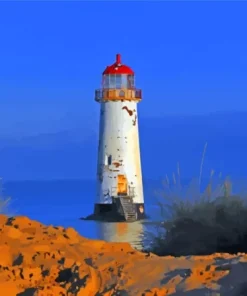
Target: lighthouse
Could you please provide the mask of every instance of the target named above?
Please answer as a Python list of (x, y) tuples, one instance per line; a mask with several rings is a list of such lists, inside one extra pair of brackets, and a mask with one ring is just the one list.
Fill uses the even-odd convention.
[(111, 66), (107, 66), (102, 75), (102, 81), (101, 88), (95, 91), (95, 101), (100, 104), (100, 113), (99, 134), (98, 151), (97, 174), (97, 194), (94, 209), (94, 215), (102, 217), (110, 217), (117, 220), (134, 221), (144, 218), (145, 214), (142, 175), (139, 138), (138, 119), (137, 105), (142, 99), (142, 90), (135, 88), (135, 76), (134, 72), (129, 66), (122, 64), (121, 57), (118, 53), (115, 61)]

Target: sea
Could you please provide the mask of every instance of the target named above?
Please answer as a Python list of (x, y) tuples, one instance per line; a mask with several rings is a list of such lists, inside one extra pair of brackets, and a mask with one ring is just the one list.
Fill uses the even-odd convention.
[[(140, 250), (149, 246), (151, 242), (152, 235), (156, 235), (160, 224), (166, 217), (160, 206), (160, 203), (170, 203), (169, 199), (165, 199), (162, 195), (165, 190), (164, 180), (148, 180), (144, 181), (144, 188), (145, 206), (149, 219), (130, 223), (120, 222), (122, 223), (110, 223), (95, 221), (89, 221), (81, 220), (80, 217), (85, 217), (93, 212), (96, 192), (95, 180), (56, 180), (42, 181), (9, 181), (4, 183), (3, 190), (4, 196), (11, 196), (11, 201), (5, 212), (11, 216), (27, 216), (32, 219), (37, 220), (47, 225), (53, 225), (67, 227), (72, 227), (83, 236), (92, 239), (97, 239), (115, 242), (128, 242), (135, 248)], [(189, 194), (193, 199), (193, 190)], [(192, 188), (196, 188), (192, 181)], [(189, 183), (185, 179), (184, 184)], [(244, 183), (241, 180), (240, 184)]]

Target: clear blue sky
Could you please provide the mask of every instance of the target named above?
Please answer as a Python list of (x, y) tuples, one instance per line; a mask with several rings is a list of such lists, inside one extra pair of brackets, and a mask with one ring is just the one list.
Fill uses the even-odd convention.
[(195, 114), (222, 110), (247, 110), (247, 2), (194, 2), (101, 2), (30, 2), (0, 2), (0, 134), (23, 134), (53, 131), (76, 125), (76, 118), (84, 118), (85, 124), (97, 127), (99, 106), (94, 100), (94, 89), (100, 86), (101, 74), (105, 66), (114, 62), (116, 52), (121, 52), (123, 61), (135, 70), (137, 86), (143, 89), (144, 99), (140, 106), (140, 111), (143, 117), (151, 117), (178, 113)]

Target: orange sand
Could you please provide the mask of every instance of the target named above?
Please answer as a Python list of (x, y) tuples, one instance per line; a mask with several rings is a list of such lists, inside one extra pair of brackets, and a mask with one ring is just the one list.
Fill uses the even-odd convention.
[(192, 256), (175, 258), (170, 256), (164, 257), (159, 257), (152, 254), (145, 254), (135, 250), (127, 243), (108, 243), (104, 241), (86, 239), (78, 234), (74, 229), (70, 228), (65, 229), (61, 227), (46, 226), (36, 221), (32, 221), (26, 217), (18, 217), (12, 219), (0, 214), (0, 296), (26, 295), (53, 296), (59, 295), (96, 296), (137, 296), (154, 295), (158, 296), (173, 295), (233, 295), (240, 296), (244, 288), (244, 284), (247, 280), (247, 255), (240, 253), (236, 255), (222, 254), (215, 254), (208, 256)]

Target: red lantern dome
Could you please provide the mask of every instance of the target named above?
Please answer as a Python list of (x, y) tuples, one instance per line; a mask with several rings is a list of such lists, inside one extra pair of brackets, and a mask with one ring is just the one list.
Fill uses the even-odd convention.
[(127, 65), (123, 65), (121, 62), (121, 55), (119, 54), (117, 54), (115, 63), (110, 66), (107, 66), (103, 73), (103, 75), (112, 75), (117, 74), (121, 75), (123, 74), (130, 75), (134, 75), (134, 71), (129, 67)]

